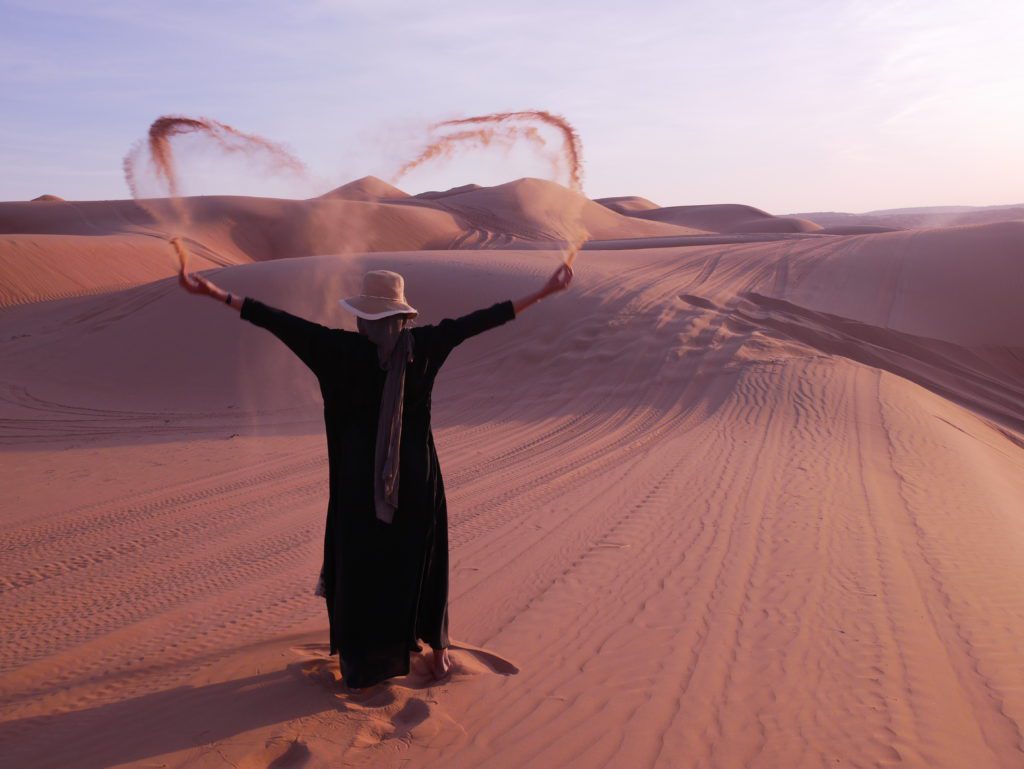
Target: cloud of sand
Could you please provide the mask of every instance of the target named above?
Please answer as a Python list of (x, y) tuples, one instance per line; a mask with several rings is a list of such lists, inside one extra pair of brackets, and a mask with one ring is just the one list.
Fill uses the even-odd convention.
[[(189, 251), (185, 238), (190, 222), (190, 208), (181, 197), (181, 184), (172, 139), (192, 134), (210, 142), (220, 152), (253, 158), (267, 164), (272, 173), (287, 173), (310, 179), (304, 163), (279, 144), (257, 135), (243, 132), (227, 124), (209, 118), (166, 115), (158, 118), (150, 126), (147, 138), (134, 146), (125, 157), (123, 163), (125, 179), (134, 199), (170, 232), (169, 240), (183, 272), (187, 269)], [(582, 193), (582, 146), (578, 133), (564, 117), (542, 110), (525, 110), (446, 120), (430, 126), (431, 138), (416, 156), (403, 164), (395, 175), (395, 181), (424, 164), (445, 160), (466, 149), (510, 148), (523, 143), (549, 161), (552, 178), (557, 180), (565, 176), (571, 189)], [(564, 260), (571, 265), (585, 238), (585, 231), (579, 219), (581, 211), (570, 212), (565, 230), (561, 234), (565, 241)], [(140, 176), (147, 168), (166, 192), (167, 200), (148, 199), (140, 193)], [(359, 222), (345, 221), (347, 252), (358, 250), (356, 243), (349, 242), (361, 229)], [(541, 129), (554, 130), (561, 140), (560, 147), (552, 148)], [(320, 232), (325, 223), (310, 221)], [(354, 207), (348, 214), (357, 214)]]
[[(251, 158), (269, 167), (269, 171), (308, 177), (306, 166), (286, 149), (262, 137), (245, 133), (213, 119), (163, 115), (151, 124), (147, 138), (135, 145), (124, 159), (124, 176), (135, 201), (165, 227), (181, 272), (188, 270), (189, 256), (187, 237), (195, 202), (184, 199), (173, 140), (193, 135), (219, 152)], [(427, 162), (442, 161), (467, 148), (508, 148), (524, 144), (550, 161), (552, 178), (567, 178), (571, 188), (582, 191), (581, 143), (573, 127), (561, 117), (540, 111), (499, 113), (446, 121), (431, 126), (432, 141), (415, 157), (402, 166), (399, 176)], [(223, 277), (228, 290), (244, 294), (251, 280), (254, 293), (279, 306), (289, 307), (310, 318), (330, 323), (335, 299), (357, 290), (358, 263), (333, 257), (319, 257), (303, 266), (311, 280), (302, 280), (301, 285), (272, 279), (283, 264), (268, 262)], [(317, 230), (315, 242), (327, 242), (321, 229), (343, 227), (349, 241), (369, 224), (358, 220), (362, 207), (353, 203), (346, 211), (344, 223), (335, 223), (336, 207), (298, 226)], [(286, 413), (278, 416), (259, 413), (262, 407), (258, 394), (249, 391), (247, 377), (240, 375), (234, 386), (250, 429), (258, 429), (265, 419), (290, 419)], [(313, 381), (293, 381), (293, 375), (284, 369), (264, 375), (276, 379), (274, 390), (293, 393), (296, 404), (317, 400)], [(566, 261), (571, 263), (583, 240), (583, 228), (565, 224)], [(148, 173), (167, 194), (166, 200), (143, 197), (139, 178)], [(245, 358), (241, 345), (231, 352), (238, 357), (234, 370), (243, 371)], [(569, 222), (580, 219), (570, 211)], [(312, 246), (314, 238), (303, 241)]]
[(180, 198), (180, 184), (170, 139), (176, 136), (195, 133), (203, 134), (210, 139), (223, 151), (229, 153), (242, 153), (250, 156), (261, 154), (270, 162), (272, 169), (300, 174), (305, 174), (307, 170), (305, 164), (281, 146), (257, 135), (244, 133), (226, 124), (207, 118), (190, 118), (182, 116), (162, 116), (151, 123), (146, 144), (137, 144), (124, 159), (125, 178), (134, 197), (138, 197), (136, 167), (143, 145), (149, 149), (149, 158), (158, 177), (166, 186), (171, 198)]
[[(169, 240), (179, 260), (182, 273), (187, 269), (188, 251), (182, 235), (190, 222), (189, 208), (182, 201), (180, 179), (172, 144), (172, 138), (195, 133), (211, 141), (218, 150), (228, 154), (239, 154), (259, 160), (267, 164), (273, 173), (285, 172), (305, 177), (309, 173), (304, 163), (280, 145), (258, 135), (246, 133), (219, 121), (203, 117), (161, 116), (152, 123), (149, 129), (147, 139), (138, 143), (128, 152), (123, 161), (125, 179), (133, 198), (157, 220), (175, 233)], [(140, 194), (139, 176), (141, 168), (147, 162), (160, 186), (166, 189), (171, 209), (149, 201)]]
[[(497, 147), (507, 148), (518, 142), (524, 142), (544, 153), (547, 143), (538, 127), (554, 129), (562, 140), (559, 154), (547, 155), (551, 160), (553, 175), (557, 178), (563, 170), (568, 176), (569, 187), (582, 195), (583, 164), (582, 159), (582, 143), (577, 131), (564, 117), (543, 110), (526, 110), (491, 114), (448, 120), (433, 124), (430, 128), (431, 138), (416, 156), (403, 164), (391, 180), (396, 182), (408, 173), (426, 163), (450, 158), (462, 150)], [(565, 262), (571, 265), (585, 238), (585, 230), (580, 222), (563, 233), (566, 239)]]

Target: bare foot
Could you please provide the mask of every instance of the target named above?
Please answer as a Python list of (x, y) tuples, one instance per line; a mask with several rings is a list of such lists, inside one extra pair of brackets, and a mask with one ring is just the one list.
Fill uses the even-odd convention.
[(443, 649), (435, 649), (433, 652), (433, 659), (432, 672), (435, 679), (439, 680), (445, 677), (451, 671), (451, 662), (447, 648)]

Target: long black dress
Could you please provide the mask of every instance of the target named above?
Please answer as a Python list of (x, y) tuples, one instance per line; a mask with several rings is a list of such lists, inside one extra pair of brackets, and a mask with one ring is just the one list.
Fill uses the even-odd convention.
[(324, 545), (325, 580), (331, 653), (339, 653), (343, 678), (350, 687), (363, 687), (409, 671), (409, 652), (420, 638), (436, 649), (448, 647), (448, 552), (446, 496), (431, 429), (431, 395), (436, 375), (452, 349), (468, 338), (515, 318), (513, 302), (507, 301), (438, 324), (413, 328), (413, 360), (407, 364), (400, 454), (399, 501), (392, 524), (381, 522), (375, 515), (373, 474), (378, 415), (386, 372), (379, 366), (376, 345), (358, 333), (322, 326), (246, 297), (240, 317), (274, 333), (317, 375), (322, 393), (328, 451), (330, 491)]

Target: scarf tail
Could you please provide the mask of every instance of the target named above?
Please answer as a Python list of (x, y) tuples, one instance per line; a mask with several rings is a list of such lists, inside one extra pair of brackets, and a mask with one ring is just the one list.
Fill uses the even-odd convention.
[(375, 510), (377, 518), (390, 524), (398, 505), (398, 495), (400, 471), (400, 454), (404, 400), (404, 387), (407, 362), (412, 359), (412, 336), (408, 330), (403, 330), (394, 345), (386, 365), (387, 371), (381, 403), (375, 449), (375, 484), (374, 488)]

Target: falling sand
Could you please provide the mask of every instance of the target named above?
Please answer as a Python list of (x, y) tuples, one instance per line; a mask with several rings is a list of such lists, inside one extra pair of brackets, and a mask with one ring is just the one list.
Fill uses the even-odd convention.
[(180, 263), (180, 271), (183, 273), (187, 272), (187, 266), (189, 253), (185, 245), (180, 236), (174, 236), (169, 241), (177, 255)]
[[(181, 201), (180, 180), (171, 142), (173, 137), (191, 134), (200, 134), (213, 141), (217, 149), (230, 154), (259, 155), (268, 160), (272, 171), (283, 171), (302, 176), (306, 174), (305, 164), (281, 146), (257, 135), (242, 132), (227, 124), (207, 118), (192, 118), (180, 116), (161, 116), (150, 125), (147, 141), (136, 144), (123, 159), (123, 168), (126, 181), (133, 198), (158, 220), (173, 229), (188, 227), (189, 213)], [(168, 217), (166, 211), (147, 204), (140, 194), (138, 173), (140, 160), (144, 159), (147, 148), (149, 161), (158, 180), (166, 188), (174, 216)], [(187, 268), (188, 252), (181, 235), (174, 235), (170, 241), (179, 259), (182, 273)]]
[[(508, 148), (523, 139), (542, 152), (548, 144), (535, 126), (508, 126), (500, 131), (490, 128), (467, 129), (444, 135), (431, 143), (414, 158), (403, 165), (393, 177), (393, 181), (397, 181), (413, 170), (429, 162), (452, 157), (460, 148), (469, 147), (489, 148), (494, 146)], [(560, 168), (560, 160), (556, 155), (551, 158), (553, 172), (557, 174)]]
[(257, 135), (244, 133), (226, 124), (207, 118), (192, 118), (177, 116), (162, 116), (151, 124), (148, 134), (148, 142), (137, 144), (124, 159), (123, 164), (126, 180), (133, 197), (138, 199), (137, 163), (144, 148), (148, 146), (150, 160), (158, 178), (166, 185), (169, 195), (173, 198), (180, 198), (180, 183), (174, 159), (170, 138), (193, 133), (202, 134), (213, 140), (218, 148), (226, 153), (261, 154), (270, 160), (271, 169), (303, 175), (306, 171), (305, 164), (281, 146)]
[[(437, 135), (417, 156), (400, 167), (392, 181), (396, 181), (419, 166), (431, 161), (450, 158), (461, 148), (488, 148), (494, 146), (508, 147), (519, 140), (525, 140), (539, 149), (547, 145), (534, 123), (557, 129), (563, 139), (561, 160), (567, 169), (570, 189), (582, 193), (582, 144), (578, 133), (565, 118), (546, 111), (529, 110), (499, 113), (443, 121), (430, 126)], [(572, 264), (585, 239), (585, 235), (580, 227), (574, 227), (572, 232), (567, 234), (568, 247), (564, 255), (566, 264)], [(556, 155), (552, 169), (557, 173), (562, 168)]]
[[(242, 132), (227, 124), (207, 118), (192, 118), (180, 116), (161, 116), (151, 124), (147, 140), (137, 143), (124, 158), (123, 165), (126, 182), (135, 201), (175, 234), (169, 239), (179, 260), (181, 271), (185, 272), (189, 252), (180, 231), (188, 227), (190, 221), (189, 210), (182, 204), (180, 179), (171, 140), (175, 137), (196, 133), (212, 140), (217, 149), (232, 154), (259, 155), (270, 161), (271, 170), (306, 175), (306, 165), (281, 146), (257, 135)], [(582, 144), (576, 131), (565, 118), (542, 110), (497, 113), (443, 121), (430, 126), (432, 131), (439, 134), (414, 158), (401, 166), (393, 179), (398, 179), (427, 162), (450, 158), (461, 148), (509, 148), (524, 141), (549, 159), (555, 178), (566, 170), (570, 188), (576, 192), (582, 192)], [(171, 210), (153, 205), (140, 194), (139, 171), (141, 162), (148, 159), (157, 180), (166, 190)], [(569, 226), (570, 232), (563, 232), (568, 247), (563, 255), (566, 263), (571, 265), (586, 238), (585, 229), (577, 223)], [(562, 138), (561, 151), (551, 155), (546, 152), (547, 142), (539, 130), (541, 126), (555, 129)]]

